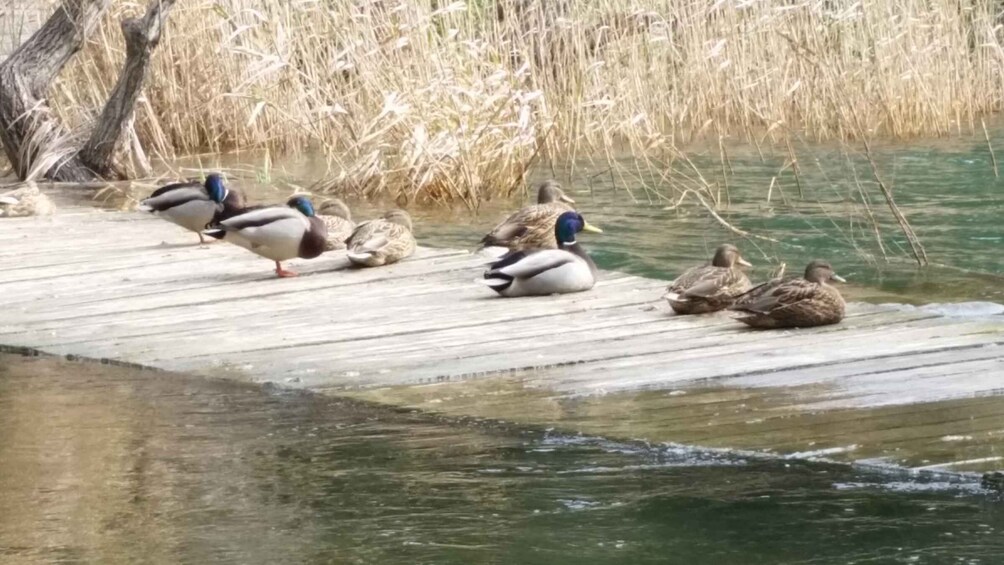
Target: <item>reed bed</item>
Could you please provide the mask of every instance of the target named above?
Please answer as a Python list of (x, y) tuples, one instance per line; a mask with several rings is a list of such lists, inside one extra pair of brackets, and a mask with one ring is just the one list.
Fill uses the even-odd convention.
[[(476, 205), (483, 199), (522, 190), (525, 173), (540, 160), (594, 160), (612, 164), (628, 153), (638, 169), (677, 169), (681, 174), (657, 174), (654, 181), (672, 184), (655, 191), (669, 202), (693, 191), (712, 209), (722, 205), (722, 186), (689, 162), (688, 151), (697, 146), (720, 153), (722, 172), (727, 165), (726, 145), (738, 142), (787, 153), (796, 168), (791, 139), (857, 141), (883, 137), (940, 136), (981, 131), (981, 117), (1001, 109), (1004, 77), (1001, 18), (996, 3), (973, 0), (732, 0), (706, 1), (684, 0), (289, 0), (190, 0), (176, 5), (137, 113), (132, 151), (166, 159), (183, 154), (259, 149), (275, 154), (318, 150), (331, 164), (322, 190)], [(104, 26), (54, 87), (53, 108), (68, 124), (84, 126), (95, 117), (116, 77), (124, 53), (117, 21), (144, 8), (145, 1), (115, 1)]]

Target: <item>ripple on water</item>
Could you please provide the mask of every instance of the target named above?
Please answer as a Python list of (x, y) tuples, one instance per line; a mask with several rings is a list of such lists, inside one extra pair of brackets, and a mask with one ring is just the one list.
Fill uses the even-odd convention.
[(490, 564), (662, 564), (668, 555), (687, 564), (768, 564), (811, 561), (818, 564), (894, 561), (917, 555), (934, 564), (958, 558), (988, 560), (1004, 555), (1004, 536), (984, 534), (1004, 528), (1004, 513), (988, 497), (966, 485), (946, 485), (896, 473), (666, 445), (619, 443), (600, 438), (459, 423), (360, 403), (127, 368), (0, 356), (0, 555), (3, 561), (258, 563), (295, 562)]

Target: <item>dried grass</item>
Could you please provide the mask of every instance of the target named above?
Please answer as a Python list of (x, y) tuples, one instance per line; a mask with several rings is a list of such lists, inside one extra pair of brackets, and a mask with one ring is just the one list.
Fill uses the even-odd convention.
[[(331, 166), (324, 188), (370, 196), (377, 194), (411, 200), (461, 201), (469, 205), (522, 188), (524, 173), (539, 159), (590, 159), (610, 163), (626, 153), (638, 160), (637, 168), (677, 167), (690, 182), (675, 188), (677, 196), (693, 189), (713, 208), (728, 202), (728, 188), (707, 181), (681, 150), (702, 141), (717, 146), (723, 179), (729, 164), (724, 140), (784, 146), (791, 136), (852, 141), (882, 136), (898, 138), (976, 131), (983, 115), (1001, 109), (1004, 78), (1002, 28), (993, 3), (974, 0), (807, 0), (803, 1), (517, 0), (453, 2), (446, 0), (193, 0), (176, 5), (136, 118), (137, 134), (152, 157), (265, 148), (274, 154), (315, 150), (326, 156)], [(54, 89), (54, 108), (69, 124), (84, 125), (94, 118), (115, 80), (123, 54), (117, 19), (140, 11), (143, 3), (118, 1), (98, 34)], [(797, 171), (797, 159), (792, 152), (789, 165)]]

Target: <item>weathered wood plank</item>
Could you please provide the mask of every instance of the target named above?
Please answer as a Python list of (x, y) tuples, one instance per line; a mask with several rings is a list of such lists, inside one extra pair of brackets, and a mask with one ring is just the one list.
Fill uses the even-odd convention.
[[(0, 221), (0, 259), (11, 266), (0, 273), (0, 344), (257, 381), (273, 381), (330, 393), (345, 394), (475, 416), (494, 416), (540, 424), (558, 421), (612, 435), (791, 453), (827, 449), (847, 459), (886, 459), (912, 465), (965, 464), (987, 456), (989, 434), (1004, 425), (994, 412), (1002, 403), (977, 403), (969, 413), (944, 409), (944, 402), (1000, 394), (1004, 383), (1004, 318), (952, 318), (865, 304), (851, 304), (843, 324), (815, 329), (766, 332), (750, 331), (725, 313), (699, 317), (672, 316), (659, 298), (666, 282), (607, 272), (593, 291), (574, 295), (512, 300), (500, 299), (474, 282), (487, 258), (464, 251), (423, 248), (410, 260), (382, 269), (356, 270), (338, 253), (290, 264), (304, 275), (294, 280), (275, 279), (269, 262), (228, 244), (196, 245), (194, 235), (147, 215), (72, 208), (51, 219), (15, 219)], [(445, 395), (462, 400), (455, 406), (441, 403)], [(973, 439), (948, 442), (939, 438), (957, 435)]]

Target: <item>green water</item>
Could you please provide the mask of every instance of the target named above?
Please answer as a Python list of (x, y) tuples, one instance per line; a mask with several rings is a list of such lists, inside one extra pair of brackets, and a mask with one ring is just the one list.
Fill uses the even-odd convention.
[(788, 461), (769, 461), (658, 445), (644, 446), (444, 419), (368, 405), (160, 373), (42, 359), (0, 356), (0, 561), (7, 563), (358, 563), (515, 564), (684, 563), (689, 564), (1004, 563), (1004, 505), (971, 482)]
[[(608, 164), (580, 163), (538, 167), (531, 181), (555, 175), (572, 194), (588, 221), (604, 227), (605, 234), (583, 238), (600, 267), (671, 280), (687, 267), (704, 262), (720, 242), (734, 241), (757, 266), (752, 275), (763, 279), (782, 261), (792, 274), (800, 271), (814, 257), (829, 259), (850, 283), (844, 290), (853, 299), (873, 301), (937, 302), (974, 301), (1004, 302), (1004, 179), (996, 179), (985, 140), (981, 136), (874, 147), (879, 172), (925, 247), (932, 266), (918, 269), (909, 247), (875, 183), (867, 159), (840, 146), (798, 145), (799, 175), (795, 176), (784, 148), (764, 149), (762, 154), (745, 145), (728, 149), (730, 167), (722, 169), (719, 148), (692, 152), (692, 162), (722, 201), (717, 210), (725, 221), (758, 237), (743, 238), (731, 233), (689, 197), (676, 210), (665, 210), (684, 190), (697, 188), (696, 173), (680, 163), (658, 170), (625, 157), (613, 170)], [(320, 158), (309, 155), (288, 158), (266, 170), (259, 155), (181, 161), (174, 166), (232, 169), (231, 177), (260, 201), (280, 201), (292, 190), (288, 185), (308, 186), (325, 172)], [(411, 207), (420, 241), (428, 245), (472, 248), (487, 229), (524, 201), (494, 200), (478, 210)], [(391, 204), (348, 199), (358, 218), (364, 218)], [(1004, 149), (1004, 129), (997, 129), (991, 141)]]

